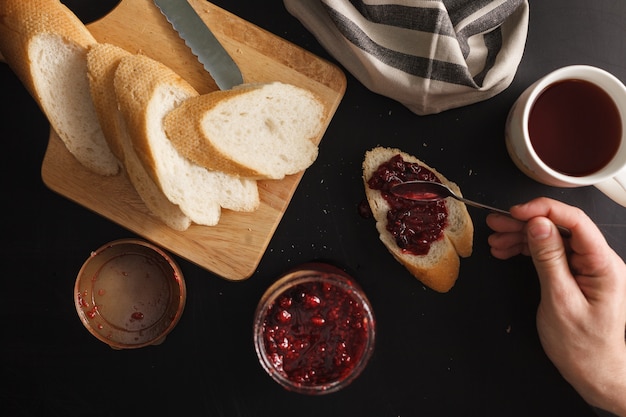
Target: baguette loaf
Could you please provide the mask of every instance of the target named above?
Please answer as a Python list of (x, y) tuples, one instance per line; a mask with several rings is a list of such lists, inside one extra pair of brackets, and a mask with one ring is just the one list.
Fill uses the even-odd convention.
[(163, 117), (186, 100), (199, 94), (193, 87), (167, 66), (146, 56), (138, 55), (130, 55), (121, 59), (114, 75), (114, 87), (119, 107), (130, 135), (132, 146), (144, 169), (169, 200), (178, 206), (193, 222), (203, 225), (216, 225), (219, 221), (222, 207), (228, 209), (239, 211), (252, 211), (258, 208), (260, 201), (256, 180), (240, 179), (222, 172), (210, 171), (192, 162), (181, 155), (174, 147), (166, 135), (163, 124)]
[(129, 180), (150, 212), (174, 230), (184, 231), (189, 227), (191, 222), (190, 218), (183, 213), (177, 205), (172, 203), (162, 192), (145, 170), (132, 146), (130, 137), (121, 113), (118, 108), (114, 87), (114, 80), (115, 72), (122, 58), (132, 54), (119, 47), (105, 43), (99, 43), (90, 46), (87, 55), (87, 67), (90, 85), (90, 89), (102, 128), (108, 143), (115, 156), (120, 160)]
[(243, 85), (231, 90), (219, 91), (190, 98), (166, 116), (165, 127), (167, 135), (181, 154), (198, 164), (212, 170), (217, 170), (244, 177), (263, 179), (281, 179), (286, 175), (294, 174), (309, 167), (317, 157), (318, 149), (314, 141), (323, 128), (324, 105), (309, 91), (289, 84), (274, 82), (266, 84)]
[(35, 100), (70, 153), (83, 165), (94, 172), (104, 175), (115, 175), (119, 170), (119, 164), (107, 145), (90, 95), (86, 71), (86, 51), (88, 46), (97, 42), (81, 21), (65, 6), (57, 0), (1, 0), (0, 5), (0, 50), (6, 61)]
[(415, 157), (398, 149), (378, 147), (366, 152), (363, 164), (363, 174), (366, 196), (374, 218), (380, 239), (396, 260), (406, 267), (408, 271), (424, 284), (435, 291), (443, 293), (447, 292), (455, 285), (460, 269), (460, 257), (467, 257), (471, 255), (473, 243), (473, 224), (466, 207), (463, 203), (451, 198), (445, 199), (445, 206), (447, 210), (447, 220), (441, 236), (432, 243), (427, 253), (423, 255), (416, 255), (399, 247), (394, 237), (387, 228), (390, 205), (379, 190), (372, 189), (368, 183), (381, 164), (385, 163), (399, 154), (405, 162), (416, 163), (432, 172), (439, 180), (461, 195), (459, 187), (441, 174)]

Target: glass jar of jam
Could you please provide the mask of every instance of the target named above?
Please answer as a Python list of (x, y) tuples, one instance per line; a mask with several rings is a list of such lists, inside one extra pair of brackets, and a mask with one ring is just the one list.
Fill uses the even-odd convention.
[(373, 352), (375, 336), (375, 322), (372, 308), (362, 289), (342, 270), (327, 264), (316, 263), (305, 265), (284, 275), (268, 288), (258, 304), (254, 321), (254, 344), (260, 363), (273, 379), (290, 391), (315, 395), (334, 392), (347, 386), (363, 371)]

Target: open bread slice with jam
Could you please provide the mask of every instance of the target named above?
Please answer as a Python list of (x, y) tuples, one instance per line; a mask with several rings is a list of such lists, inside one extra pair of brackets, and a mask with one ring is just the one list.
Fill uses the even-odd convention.
[(363, 164), (363, 178), (367, 200), (375, 220), (380, 239), (396, 260), (406, 267), (408, 271), (429, 288), (442, 293), (448, 292), (454, 285), (458, 277), (460, 268), (460, 257), (467, 257), (471, 255), (473, 246), (473, 223), (464, 203), (451, 198), (428, 203), (410, 201), (389, 193), (391, 186), (401, 182), (415, 180), (429, 180), (443, 183), (462, 196), (459, 187), (433, 168), (413, 156), (395, 148), (377, 147), (365, 153)]

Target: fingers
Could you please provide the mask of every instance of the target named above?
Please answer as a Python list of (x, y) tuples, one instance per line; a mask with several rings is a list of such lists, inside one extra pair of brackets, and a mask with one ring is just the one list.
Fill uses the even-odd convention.
[(520, 254), (526, 255), (530, 255), (524, 233), (495, 233), (488, 237), (488, 242), (491, 248), (491, 254), (498, 259), (508, 259)]
[[(594, 262), (590, 260), (602, 259), (612, 251), (600, 231), (590, 218), (580, 209), (549, 198), (538, 198), (522, 204), (511, 207), (511, 215), (515, 218), (509, 218), (503, 215), (491, 214), (487, 217), (487, 225), (496, 232), (489, 237), (488, 241), (491, 247), (492, 254), (499, 259), (506, 259), (521, 254), (527, 255), (532, 253), (528, 246), (526, 223), (535, 218), (543, 217), (553, 223), (569, 228), (573, 235), (564, 242), (560, 239), (567, 254), (572, 254), (570, 267), (574, 267), (575, 272), (587, 275), (598, 275), (602, 273), (600, 264), (605, 262)], [(584, 262), (577, 262), (580, 258)]]
[(511, 208), (511, 214), (516, 218), (523, 221), (527, 221), (535, 217), (545, 217), (549, 219), (554, 223), (565, 227), (571, 230), (572, 234), (570, 241), (571, 247), (576, 253), (583, 254), (590, 254), (606, 250), (608, 246), (601, 232), (589, 217), (580, 209), (552, 199), (546, 198), (538, 198), (527, 203), (515, 206)]
[[(613, 277), (611, 270), (615, 268), (614, 258), (617, 256), (607, 243), (601, 232), (589, 217), (581, 209), (547, 198), (539, 198), (511, 208), (511, 215), (526, 224), (514, 222), (503, 216), (488, 217), (487, 223), (495, 232), (488, 240), (494, 257), (506, 259), (519, 254), (528, 254), (532, 256), (543, 287), (549, 290), (555, 289), (560, 293), (567, 293), (580, 288), (586, 294), (590, 295), (595, 291), (602, 292), (605, 285), (613, 285), (612, 280), (594, 280), (588, 281), (584, 278), (605, 277)], [(572, 236), (565, 240), (558, 233), (555, 223), (571, 229)]]
[(528, 247), (540, 279), (542, 287), (546, 286), (563, 285), (563, 281), (574, 283), (570, 268), (564, 243), (555, 226), (548, 218), (542, 217), (536, 217), (529, 220), (527, 226), (527, 241)]
[(522, 232), (524, 227), (524, 222), (515, 219), (502, 214), (494, 213), (490, 213), (486, 219), (487, 224), (490, 228), (496, 232), (505, 232), (509, 233), (514, 232)]
[(488, 237), (488, 242), (491, 248), (491, 254), (498, 259), (508, 259), (520, 254), (529, 255), (524, 230), (524, 223), (509, 217), (494, 213), (487, 216), (486, 220), (489, 227), (496, 232)]

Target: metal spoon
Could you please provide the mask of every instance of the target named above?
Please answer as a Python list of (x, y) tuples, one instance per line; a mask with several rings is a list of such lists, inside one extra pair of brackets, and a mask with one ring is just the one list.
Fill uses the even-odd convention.
[[(390, 192), (399, 197), (415, 201), (424, 202), (424, 203), (437, 201), (449, 197), (451, 197), (468, 205), (489, 210), (501, 214), (512, 217), (509, 211), (504, 210), (463, 198), (457, 194), (444, 184), (430, 181), (421, 181), (417, 180), (404, 182), (391, 187)], [(571, 236), (571, 231), (565, 227), (556, 225), (562, 237), (567, 238)]]

